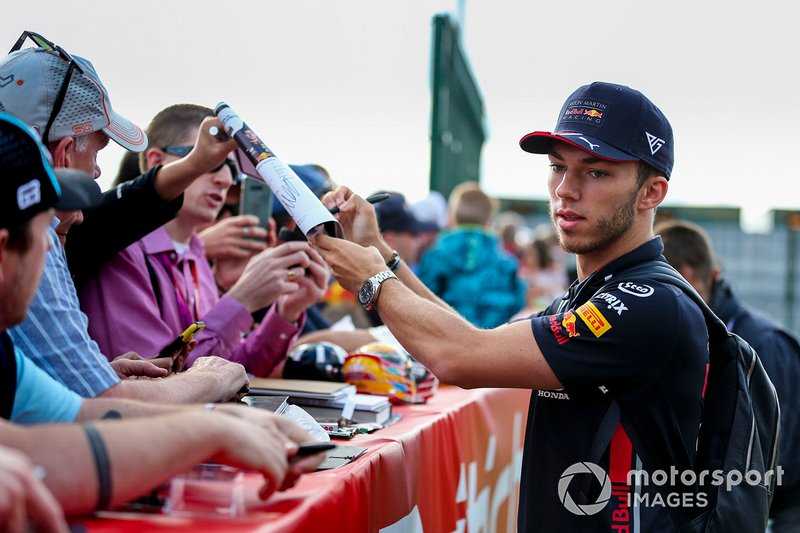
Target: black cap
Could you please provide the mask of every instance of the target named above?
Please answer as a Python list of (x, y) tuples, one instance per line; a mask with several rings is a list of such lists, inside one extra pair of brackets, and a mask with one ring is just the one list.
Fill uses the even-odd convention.
[(98, 205), (102, 198), (99, 187), (90, 176), (77, 170), (61, 169), (54, 171), (50, 162), (49, 154), (31, 129), (12, 115), (0, 112), (0, 227), (10, 227), (20, 225), (37, 214), (53, 207), (66, 210), (84, 209)]
[(73, 169), (61, 168), (56, 168), (54, 172), (61, 189), (61, 197), (54, 206), (58, 210), (77, 210), (95, 207), (102, 201), (102, 193), (96, 182), (84, 172)]
[(390, 193), (390, 197), (382, 202), (375, 204), (375, 209), (379, 226), (381, 232), (388, 231), (399, 232), (420, 233), (437, 230), (439, 229), (435, 222), (423, 222), (416, 217), (402, 194), (398, 193)]
[(626, 86), (602, 82), (596, 82), (579, 88), (571, 94), (562, 107), (555, 129), (551, 132), (538, 131), (525, 135), (519, 142), (523, 150), (534, 153), (549, 153), (554, 138), (565, 142), (600, 158), (612, 161), (644, 161), (659, 171), (668, 179), (672, 171), (674, 160), (674, 143), (672, 129), (664, 114), (642, 93)]

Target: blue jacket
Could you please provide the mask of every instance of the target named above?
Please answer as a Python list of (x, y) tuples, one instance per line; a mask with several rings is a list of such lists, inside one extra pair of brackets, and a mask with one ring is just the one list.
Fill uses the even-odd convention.
[(754, 348), (775, 388), (779, 399), (781, 414), (781, 430), (778, 463), (784, 470), (782, 482), (776, 488), (771, 510), (771, 515), (786, 508), (796, 508), (800, 507), (800, 439), (800, 396), (797, 392), (800, 385), (800, 345), (794, 337), (777, 323), (763, 314), (742, 304), (734, 294), (729, 285), (723, 278), (715, 283), (709, 305), (730, 330), (743, 338)]
[(486, 328), (492, 328), (505, 323), (524, 306), (525, 286), (517, 274), (517, 261), (509, 254), (501, 249), (497, 238), (480, 226), (462, 225), (440, 234), (435, 244), (423, 254), (417, 273), (420, 279), (435, 293), (476, 326)]

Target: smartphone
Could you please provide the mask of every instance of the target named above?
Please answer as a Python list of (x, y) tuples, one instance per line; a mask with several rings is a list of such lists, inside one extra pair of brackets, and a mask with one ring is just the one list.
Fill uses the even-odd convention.
[(201, 321), (196, 321), (188, 327), (174, 340), (162, 349), (155, 358), (174, 357), (196, 336), (199, 331), (205, 327), (205, 323)]
[(273, 207), (273, 195), (270, 189), (264, 182), (245, 174), (242, 178), (240, 184), (240, 199), (239, 214), (242, 215), (248, 214), (257, 216), (259, 220), (259, 226), (265, 229), (269, 229), (269, 220), (271, 216)]

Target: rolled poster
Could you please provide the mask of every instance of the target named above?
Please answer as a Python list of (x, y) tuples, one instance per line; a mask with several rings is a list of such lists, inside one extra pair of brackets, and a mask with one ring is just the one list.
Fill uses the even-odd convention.
[(279, 200), (304, 234), (309, 238), (321, 232), (331, 236), (342, 237), (343, 233), (340, 225), (329, 211), (289, 166), (280, 160), (226, 103), (222, 102), (215, 107), (214, 112), (223, 124), (223, 128), (229, 137), (235, 140), (240, 149), (255, 167), (258, 174)]

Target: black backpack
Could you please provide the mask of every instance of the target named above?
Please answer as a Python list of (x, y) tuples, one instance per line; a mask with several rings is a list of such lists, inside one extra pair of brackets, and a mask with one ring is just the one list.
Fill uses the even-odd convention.
[[(759, 473), (759, 479), (765, 483), (753, 485), (744, 482), (727, 491), (725, 485), (704, 485), (701, 490), (707, 493), (708, 504), (706, 510), (678, 529), (682, 533), (719, 532), (751, 532), (765, 531), (776, 480), (775, 472), (780, 431), (780, 410), (775, 390), (756, 353), (750, 345), (740, 337), (727, 331), (725, 324), (716, 316), (697, 293), (676, 270), (662, 259), (640, 264), (614, 276), (615, 282), (624, 279), (649, 279), (678, 287), (696, 303), (704, 315), (709, 335), (710, 360), (698, 441), (695, 471), (722, 472), (738, 471), (743, 475), (751, 469)], [(620, 421), (619, 406), (614, 401), (597, 434), (611, 435)], [(611, 441), (603, 437), (604, 444)], [(769, 470), (773, 475), (765, 476)]]

